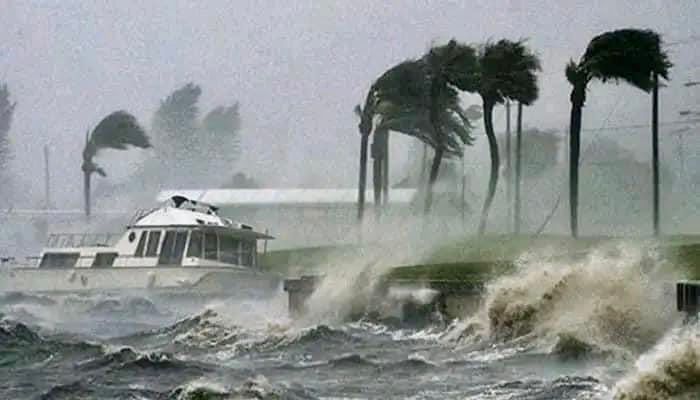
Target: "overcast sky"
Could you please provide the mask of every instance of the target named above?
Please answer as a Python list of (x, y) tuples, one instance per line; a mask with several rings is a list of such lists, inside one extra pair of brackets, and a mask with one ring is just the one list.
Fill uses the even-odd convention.
[[(80, 205), (80, 153), (86, 130), (114, 109), (125, 109), (135, 114), (145, 126), (150, 126), (150, 118), (159, 101), (175, 88), (191, 81), (203, 86), (202, 111), (220, 104), (241, 103), (244, 151), (242, 167), (272, 185), (317, 184), (349, 187), (356, 184), (358, 144), (357, 121), (353, 111), (374, 78), (400, 60), (420, 56), (434, 42), (452, 38), (475, 43), (490, 39), (525, 38), (542, 59), (541, 98), (525, 115), (525, 125), (565, 130), (568, 121), (570, 88), (562, 71), (567, 60), (579, 57), (591, 37), (606, 30), (625, 27), (652, 28), (663, 34), (666, 42), (683, 42), (668, 48), (675, 65), (669, 87), (662, 91), (662, 121), (676, 121), (681, 109), (698, 108), (700, 89), (683, 87), (687, 80), (700, 80), (700, 1), (496, 1), (245, 1), (66, 1), (0, 0), (0, 81), (6, 81), (18, 105), (11, 134), (16, 157), (13, 165), (25, 192), (41, 196), (41, 166), (38, 155), (46, 142), (52, 146), (58, 199)], [(649, 123), (650, 97), (624, 86), (592, 85), (584, 115), (584, 129)], [(624, 140), (642, 158), (648, 158), (649, 130), (608, 133), (630, 137)], [(108, 153), (103, 160), (115, 179), (125, 176), (128, 167)], [(405, 141), (394, 141), (394, 174), (407, 159)], [(484, 139), (480, 134), (476, 148), (467, 157), (475, 163), (485, 160)], [(664, 138), (663, 147), (674, 144)]]

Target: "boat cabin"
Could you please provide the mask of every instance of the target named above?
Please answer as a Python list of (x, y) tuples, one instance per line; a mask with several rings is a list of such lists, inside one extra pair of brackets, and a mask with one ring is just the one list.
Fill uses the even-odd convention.
[(51, 235), (38, 264), (38, 268), (98, 268), (121, 267), (218, 267), (251, 268), (257, 267), (257, 241), (272, 239), (272, 237), (255, 231), (248, 225), (233, 222), (218, 215), (216, 206), (191, 200), (181, 196), (173, 196), (161, 207), (151, 210), (138, 212), (127, 227), (125, 232), (116, 242), (112, 243), (116, 235)]

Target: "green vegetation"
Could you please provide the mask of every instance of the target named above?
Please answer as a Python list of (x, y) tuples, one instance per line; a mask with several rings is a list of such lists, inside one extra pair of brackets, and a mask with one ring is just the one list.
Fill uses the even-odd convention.
[[(598, 236), (575, 239), (565, 236), (530, 236), (494, 235), (481, 237), (471, 237), (444, 245), (436, 249), (424, 260), (413, 265), (398, 265), (387, 275), (388, 279), (419, 281), (460, 281), (470, 283), (481, 283), (493, 277), (508, 273), (514, 269), (517, 258), (527, 252), (549, 254), (553, 258), (571, 259), (584, 256), (595, 248), (630, 242), (651, 247), (657, 245), (663, 255), (682, 270), (688, 279), (700, 279), (700, 235), (678, 235), (666, 236), (659, 240), (648, 238), (631, 238)], [(272, 251), (260, 256), (260, 263), (264, 269), (284, 274), (313, 274), (317, 265), (332, 265), (334, 260), (356, 257), (358, 252), (369, 251), (372, 246), (363, 247), (351, 245), (302, 248)], [(553, 249), (557, 251), (551, 255)]]

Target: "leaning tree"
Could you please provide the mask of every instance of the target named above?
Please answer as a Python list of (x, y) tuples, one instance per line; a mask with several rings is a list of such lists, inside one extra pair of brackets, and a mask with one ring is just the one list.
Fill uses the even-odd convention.
[(500, 166), (498, 144), (493, 126), (493, 112), (495, 105), (503, 103), (506, 99), (515, 100), (521, 104), (528, 105), (535, 101), (538, 97), (537, 72), (541, 69), (539, 58), (525, 45), (524, 41), (512, 41), (504, 39), (497, 42), (485, 44), (479, 57), (479, 69), (478, 92), (482, 98), (483, 106), (483, 117), (485, 132), (488, 140), (491, 163), (488, 188), (479, 224), (479, 234), (485, 233), (489, 213), (496, 191)]
[(107, 149), (126, 150), (131, 146), (144, 149), (151, 147), (150, 140), (134, 116), (125, 111), (116, 111), (104, 118), (86, 138), (86, 143), (82, 153), (83, 158), (82, 169), (84, 176), (84, 190), (85, 210), (86, 216), (90, 216), (91, 211), (90, 192), (90, 185), (91, 175), (94, 173), (106, 178), (106, 173), (103, 168), (99, 167), (93, 160), (100, 150)]
[(586, 100), (587, 84), (596, 78), (604, 82), (622, 80), (646, 92), (654, 91), (653, 122), (654, 174), (654, 223), (655, 233), (658, 234), (658, 123), (656, 102), (657, 100), (658, 76), (668, 80), (668, 70), (672, 65), (666, 53), (662, 48), (660, 35), (651, 30), (629, 29), (622, 29), (603, 33), (593, 38), (579, 62), (570, 61), (565, 70), (567, 79), (573, 86), (570, 97), (571, 104), (570, 127), (570, 149), (569, 166), (570, 174), (569, 189), (571, 233), (573, 237), (578, 237), (578, 196), (580, 145), (580, 138), (582, 118), (582, 110)]
[[(462, 145), (472, 144), (471, 127), (467, 113), (459, 104), (458, 91), (450, 85), (445, 84), (438, 89), (434, 81), (438, 63), (443, 62), (442, 67), (448, 69), (455, 64), (447, 64), (448, 60), (455, 62), (456, 56), (445, 52), (446, 48), (433, 48), (434, 54), (430, 54), (419, 60), (411, 60), (403, 62), (390, 69), (377, 79), (373, 84), (364, 108), (358, 108), (362, 117), (360, 131), (364, 130), (361, 156), (360, 201), (364, 195), (363, 178), (366, 173), (366, 154), (367, 138), (372, 130), (372, 123), (376, 122), (375, 133), (387, 134), (390, 130), (414, 137), (435, 149), (435, 155), (431, 169), (431, 175), (426, 193), (426, 213), (430, 209), (432, 201), (432, 187), (437, 177), (443, 156), (462, 155)], [(375, 180), (375, 185), (386, 185), (386, 176)], [(376, 168), (375, 173), (382, 173), (383, 168)], [(454, 73), (450, 78), (457, 79), (458, 75)], [(380, 142), (382, 146), (377, 148), (380, 152), (385, 143)], [(358, 205), (361, 216), (362, 203)]]

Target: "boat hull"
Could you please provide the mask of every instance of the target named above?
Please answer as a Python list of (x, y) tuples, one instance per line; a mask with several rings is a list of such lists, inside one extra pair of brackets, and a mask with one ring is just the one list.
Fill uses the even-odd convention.
[(253, 295), (264, 292), (274, 291), (280, 287), (281, 279), (276, 276), (252, 270), (222, 267), (114, 267), (110, 268), (18, 268), (0, 271), (0, 292), (65, 292), (88, 291), (108, 291), (125, 289), (172, 290), (219, 293), (239, 294), (243, 293)]

